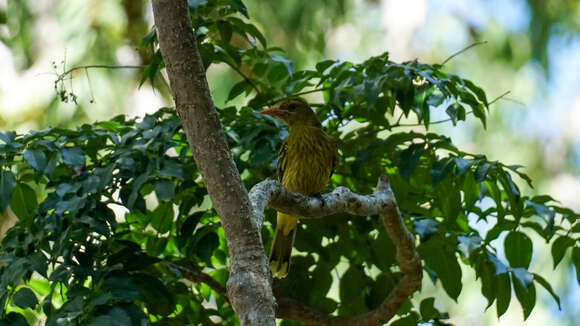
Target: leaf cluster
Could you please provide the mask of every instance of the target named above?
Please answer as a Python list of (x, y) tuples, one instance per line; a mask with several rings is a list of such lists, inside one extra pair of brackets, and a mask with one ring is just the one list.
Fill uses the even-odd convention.
[(82, 126), (75, 130), (51, 128), (21, 136), (11, 133), (0, 134), (0, 161), (2, 168), (0, 176), (0, 210), (4, 211), (9, 204), (20, 220), (4, 239), (0, 282), (4, 321), (13, 320), (17, 312), (30, 308), (46, 315), (46, 325), (58, 325), (61, 319), (72, 325), (140, 325), (151, 322), (170, 325), (178, 325), (208, 321), (211, 315), (233, 316), (231, 309), (221, 298), (218, 311), (203, 307), (210, 295), (207, 287), (185, 283), (177, 265), (222, 266), (211, 273), (224, 284), (227, 277), (225, 245), (218, 218), (205, 202), (206, 193), (185, 141), (179, 120), (172, 109), (162, 109), (138, 121), (119, 116), (109, 121)]

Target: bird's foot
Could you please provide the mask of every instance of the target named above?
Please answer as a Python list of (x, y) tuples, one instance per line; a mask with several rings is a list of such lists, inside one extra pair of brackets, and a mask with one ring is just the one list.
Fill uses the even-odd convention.
[(321, 193), (319, 193), (314, 195), (311, 197), (317, 198), (321, 203), (321, 207), (324, 207), (326, 204), (324, 199)]

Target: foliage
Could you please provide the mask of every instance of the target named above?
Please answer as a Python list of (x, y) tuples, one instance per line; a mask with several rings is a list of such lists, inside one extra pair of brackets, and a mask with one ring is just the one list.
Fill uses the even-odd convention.
[[(444, 110), (453, 124), (465, 120), (470, 112), (485, 126), (489, 102), (483, 90), (470, 81), (442, 71), (442, 65), (413, 62), (396, 63), (389, 60), (387, 52), (358, 64), (327, 59), (306, 70), (296, 70), (280, 49), (269, 46), (264, 36), (248, 19), (247, 10), (240, 0), (188, 1), (204, 65), (226, 64), (241, 77), (229, 92), (228, 100), (246, 100), (246, 105), (219, 108), (235, 161), (248, 188), (274, 173), (276, 151), (286, 134), (279, 121), (258, 115), (257, 110), (286, 97), (320, 92), (325, 103), (315, 103), (317, 112), (329, 133), (340, 140), (341, 161), (330, 186), (344, 185), (359, 193), (370, 193), (379, 175), (387, 173), (408, 227), (417, 236), (426, 274), (435, 283), (440, 283), (447, 295), (456, 300), (462, 290), (461, 265), (474, 269), (490, 307), (495, 301), (499, 317), (506, 311), (514, 291), (527, 319), (536, 302), (536, 284), (544, 288), (559, 302), (549, 282), (533, 271), (531, 231), (550, 242), (555, 267), (570, 249), (580, 283), (580, 224), (577, 213), (557, 205), (550, 196), (524, 196), (515, 180), (532, 183), (519, 166), (509, 166), (457, 148), (449, 137), (431, 132), (401, 131), (400, 116), (415, 117), (419, 125), (429, 128), (433, 111)], [(36, 318), (31, 309), (46, 316), (48, 325), (131, 325), (236, 324), (234, 313), (226, 300), (203, 283), (190, 282), (189, 273), (202, 270), (225, 286), (228, 260), (224, 235), (194, 163), (175, 111), (165, 108), (136, 121), (121, 116), (72, 130), (50, 128), (21, 136), (11, 132), (0, 134), (0, 211), (10, 205), (20, 220), (3, 241), (0, 272), (0, 298), (3, 322), (26, 324)], [(301, 222), (295, 245), (301, 255), (295, 255), (289, 277), (279, 285), (289, 295), (324, 312), (352, 315), (377, 307), (401, 275), (396, 265), (394, 248), (377, 217), (357, 219), (339, 215), (331, 220)], [(436, 309), (436, 298), (409, 299), (391, 325), (443, 324), (448, 315)], [(157, 49), (141, 79), (151, 81), (164, 65)], [(334, 277), (339, 277), (339, 298), (327, 297)], [(156, 49), (156, 30), (144, 37), (142, 45)], [(261, 232), (268, 248), (273, 230), (268, 226)], [(487, 223), (492, 228), (485, 233), (475, 222)]]

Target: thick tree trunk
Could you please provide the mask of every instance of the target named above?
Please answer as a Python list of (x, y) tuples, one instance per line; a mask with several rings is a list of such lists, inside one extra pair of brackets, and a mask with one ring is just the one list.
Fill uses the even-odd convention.
[(169, 78), (173, 98), (195, 160), (202, 176), (213, 204), (219, 215), (226, 235), (230, 257), (230, 275), (227, 288), (228, 296), (242, 325), (274, 325), (274, 301), (267, 262), (259, 231), (247, 193), (231, 156), (223, 129), (211, 98), (202, 61), (198, 51), (189, 16), (187, 0), (153, 0), (154, 19), (158, 34), (159, 42)]

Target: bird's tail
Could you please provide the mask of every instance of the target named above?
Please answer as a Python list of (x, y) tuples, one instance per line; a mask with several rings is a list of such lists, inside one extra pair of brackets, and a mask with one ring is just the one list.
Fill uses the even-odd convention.
[(290, 263), (290, 258), (293, 246), (296, 231), (297, 219), (296, 217), (288, 215), (282, 213), (278, 213), (276, 230), (269, 258), (271, 271), (272, 271), (273, 277), (279, 278), (283, 278), (287, 276)]

